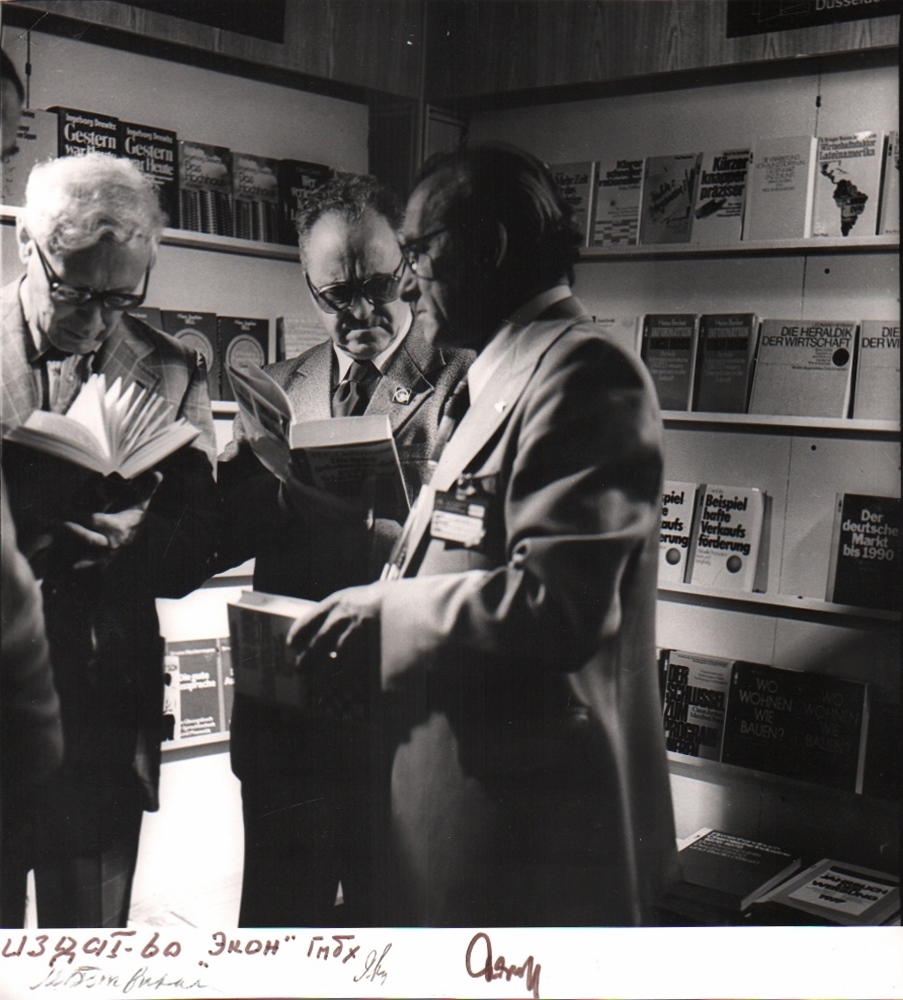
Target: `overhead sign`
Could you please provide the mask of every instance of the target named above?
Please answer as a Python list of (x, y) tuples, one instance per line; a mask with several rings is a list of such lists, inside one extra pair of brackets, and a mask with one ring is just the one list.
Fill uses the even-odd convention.
[(900, 14), (903, 7), (901, 0), (727, 0), (727, 21), (726, 38), (770, 32), (774, 32), (854, 20)]

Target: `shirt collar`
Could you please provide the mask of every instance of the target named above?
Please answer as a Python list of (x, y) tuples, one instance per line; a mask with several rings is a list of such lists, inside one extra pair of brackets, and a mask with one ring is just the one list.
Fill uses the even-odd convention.
[(528, 325), (554, 304), (571, 296), (572, 292), (570, 287), (566, 282), (548, 288), (521, 306), (502, 324), (479, 354), (468, 371), (467, 378), (471, 403), (473, 403), (488, 383), (502, 359), (508, 352), (514, 340), (521, 335), (522, 328)]
[[(407, 335), (412, 325), (414, 312), (410, 311), (402, 328), (385, 350), (370, 360), (377, 368), (381, 375), (385, 373), (395, 353)], [(333, 349), (338, 365), (338, 382), (344, 380), (352, 364), (355, 359), (341, 349), (333, 341)]]

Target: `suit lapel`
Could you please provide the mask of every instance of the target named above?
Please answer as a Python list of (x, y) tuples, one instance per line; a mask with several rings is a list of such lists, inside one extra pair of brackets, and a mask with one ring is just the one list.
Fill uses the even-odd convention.
[[(154, 349), (153, 344), (143, 337), (137, 336), (130, 330), (124, 316), (115, 331), (109, 336), (99, 350), (96, 371), (104, 373), (108, 385), (117, 377), (122, 378), (124, 386), (134, 381), (151, 392), (160, 392), (158, 386), (163, 376), (159, 366), (152, 366), (148, 360)], [(166, 392), (160, 393), (168, 398)]]
[(428, 345), (419, 330), (413, 328), (393, 356), (387, 369), (380, 379), (368, 404), (367, 413), (388, 413), (393, 433), (397, 433), (413, 416), (424, 402), (433, 394), (434, 388), (431, 378), (440, 354)]
[(284, 387), (294, 410), (303, 420), (327, 419), (331, 417), (332, 374), (334, 361), (334, 355), (331, 340), (317, 346), (306, 353)]
[(4, 430), (22, 423), (39, 404), (33, 372), (26, 355), (26, 345), (29, 334), (19, 300), (19, 279), (2, 290), (2, 421)]

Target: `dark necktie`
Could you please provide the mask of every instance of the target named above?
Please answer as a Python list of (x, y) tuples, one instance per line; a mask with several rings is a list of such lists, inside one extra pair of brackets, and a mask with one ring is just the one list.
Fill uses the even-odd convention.
[(361, 415), (365, 411), (380, 373), (371, 360), (353, 362), (344, 380), (339, 384), (333, 396), (332, 406), (333, 416), (352, 416)]

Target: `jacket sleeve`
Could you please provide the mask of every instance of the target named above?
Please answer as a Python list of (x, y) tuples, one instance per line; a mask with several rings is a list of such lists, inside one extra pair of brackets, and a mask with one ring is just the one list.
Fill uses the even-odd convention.
[(597, 336), (580, 336), (557, 343), (540, 363), (515, 408), (496, 462), (478, 470), (497, 478), (500, 519), (493, 529), (502, 541), (496, 548), (498, 566), (399, 580), (385, 586), (381, 616), (382, 685), (389, 690), (410, 670), (454, 670), (478, 653), (481, 661), (514, 666), (532, 663), (563, 671), (576, 670), (604, 641), (617, 635), (625, 612), (621, 595), (641, 556), (655, 540), (659, 523), (662, 465), (660, 420), (652, 384), (640, 364)]

